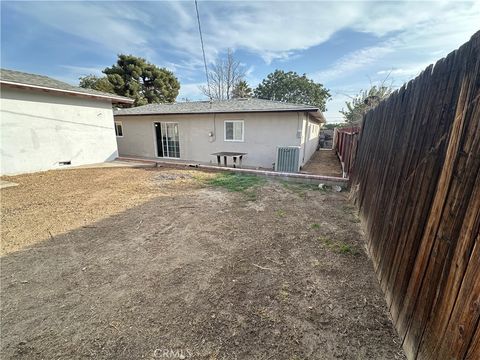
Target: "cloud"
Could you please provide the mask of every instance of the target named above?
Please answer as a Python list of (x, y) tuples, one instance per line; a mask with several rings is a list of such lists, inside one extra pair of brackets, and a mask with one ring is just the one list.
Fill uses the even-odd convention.
[(102, 71), (105, 68), (98, 66), (100, 67), (88, 67), (80, 66), (66, 65), (62, 65), (62, 68), (69, 70), (72, 73), (79, 76), (83, 76), (92, 74), (98, 76), (102, 76), (104, 75)]
[(143, 26), (139, 26), (139, 22), (149, 23), (149, 15), (124, 3), (111, 3), (77, 2), (59, 1), (50, 3), (40, 2), (12, 2), (7, 4), (16, 11), (30, 17), (51, 28), (74, 36), (92, 43), (96, 43), (105, 49), (112, 50), (116, 52), (125, 51), (148, 53), (149, 34), (145, 30)]
[(199, 83), (193, 83), (181, 84), (181, 86), (178, 97), (177, 98), (178, 101), (184, 101), (186, 98), (190, 101), (199, 100), (205, 100), (207, 99), (202, 92), (201, 93), (200, 87), (205, 85), (207, 84), (203, 83), (197, 82)]
[[(329, 87), (352, 86), (356, 81), (359, 90), (368, 86), (368, 77), (381, 80), (390, 70), (397, 81), (403, 81), (415, 75), (425, 66), (443, 56), (463, 43), (480, 27), (480, 2), (426, 1), (351, 1), (291, 2), (278, 1), (211, 2), (199, 1), (199, 8), (204, 38), (207, 61), (211, 63), (228, 48), (244, 51), (256, 66), (249, 71), (247, 79), (252, 86), (259, 82), (260, 73), (282, 61), (287, 62), (302, 56), (303, 63), (320, 63), (319, 59), (305, 59), (308, 49), (328, 42), (332, 37), (345, 31), (349, 34), (362, 33), (371, 35), (371, 44), (359, 50), (353, 38), (346, 38), (347, 46), (355, 50), (308, 74)], [(199, 98), (198, 84), (203, 80), (203, 60), (198, 31), (195, 7), (192, 1), (170, 2), (2, 2), (2, 18), (13, 9), (19, 17), (27, 17), (32, 26), (28, 28), (30, 41), (40, 41), (45, 30), (67, 34), (66, 39), (77, 46), (76, 50), (106, 58), (105, 54), (130, 53), (145, 57), (150, 61), (173, 70), (182, 83), (181, 97)], [(112, 64), (101, 64), (102, 60), (70, 56), (79, 62), (62, 62), (73, 79)], [(327, 106), (333, 110), (341, 103), (335, 100)], [(329, 46), (330, 51), (336, 51), (335, 46)], [(9, 31), (2, 26), (2, 33)]]
[(373, 9), (372, 14), (379, 19), (368, 24), (364, 20), (354, 27), (359, 31), (371, 31), (382, 34), (390, 30), (395, 30), (393, 34), (385, 37), (375, 45), (351, 52), (336, 61), (329, 67), (310, 74), (318, 81), (325, 82), (334, 82), (353, 75), (357, 76), (361, 74), (365, 79), (369, 76), (380, 78), (390, 72), (392, 77), (404, 81), (416, 75), (430, 64), (435, 62), (468, 40), (478, 28), (480, 21), (480, 3), (468, 2), (464, 3), (436, 2), (407, 3), (394, 3), (395, 11), (390, 14), (379, 4), (379, 9)]
[[(225, 52), (227, 48), (240, 49), (259, 56), (267, 65), (276, 60), (289, 59), (301, 55), (302, 51), (326, 42), (337, 32), (346, 29), (372, 34), (380, 38), (396, 33), (410, 32), (409, 40), (414, 37), (414, 33), (424, 25), (450, 23), (447, 31), (440, 32), (449, 39), (456, 39), (463, 32), (449, 26), (458, 22), (468, 23), (476, 14), (478, 20), (478, 7), (472, 2), (461, 3), (408, 1), (366, 2), (357, 1), (321, 2), (297, 2), (248, 1), (244, 2), (198, 2), (208, 63), (214, 62), (217, 56)], [(175, 66), (186, 67), (188, 72), (201, 68), (203, 62), (194, 4), (190, 2), (35, 2), (11, 4), (16, 10), (58, 30), (97, 44), (106, 50), (117, 52), (129, 52), (144, 56), (154, 61), (162, 62), (169, 58), (176, 58)], [(389, 50), (387, 46), (379, 45), (342, 59), (343, 63), (336, 64), (337, 73), (347, 66), (360, 61), (356, 68), (371, 63), (371, 57), (380, 51), (382, 56)]]
[(310, 74), (313, 79), (317, 81), (324, 82), (334, 79), (340, 76), (345, 76), (376, 61), (385, 55), (393, 51), (393, 50), (388, 44), (382, 44), (384, 45), (365, 48), (351, 53), (337, 60), (334, 65), (326, 70), (321, 71)]
[(343, 116), (338, 111), (346, 106), (344, 102), (352, 99), (346, 94), (336, 94), (333, 99), (327, 102), (327, 110), (324, 115), (328, 123), (335, 123), (344, 122)]
[[(328, 40), (336, 31), (352, 22), (355, 11), (348, 11), (349, 7), (357, 8), (364, 6), (360, 4), (344, 4), (301, 2), (245, 2), (241, 3), (225, 2), (200, 2), (199, 7), (205, 44), (206, 55), (209, 62), (213, 62), (217, 55), (228, 48), (244, 50), (259, 55), (267, 64), (276, 59), (284, 59), (289, 57), (299, 50), (304, 50)], [(180, 25), (168, 33), (167, 42), (180, 51), (198, 57), (201, 53), (197, 25), (194, 11), (190, 11), (191, 3), (173, 3), (170, 8), (179, 15)], [(332, 11), (339, 11), (343, 13), (341, 18), (331, 16)], [(314, 19), (311, 14), (317, 14)]]
[[(254, 1), (241, 3), (225, 2), (199, 2), (199, 8), (208, 61), (212, 63), (217, 55), (229, 48), (242, 49), (258, 55), (268, 64), (275, 60), (291, 58), (302, 51), (326, 42), (338, 31), (346, 29), (372, 34), (380, 39), (385, 36), (405, 32), (413, 34), (418, 30), (428, 30), (431, 25), (437, 27), (442, 24), (468, 23), (470, 29), (474, 17), (478, 18), (478, 6), (474, 2), (454, 3), (443, 1), (432, 1), (341, 2), (269, 2)], [(200, 58), (201, 51), (194, 7), (188, 1), (180, 3), (168, 3), (169, 10), (180, 24), (170, 31), (164, 40), (179, 51), (194, 57)], [(448, 30), (441, 33), (450, 38), (457, 38), (462, 31), (448, 25)]]
[(411, 78), (415, 77), (418, 75), (427, 67), (431, 64), (427, 62), (421, 62), (416, 64), (407, 64), (403, 67), (394, 67), (390, 69), (386, 69), (380, 70), (376, 72), (377, 75), (393, 77), (393, 78), (397, 77), (406, 78), (404, 77)]

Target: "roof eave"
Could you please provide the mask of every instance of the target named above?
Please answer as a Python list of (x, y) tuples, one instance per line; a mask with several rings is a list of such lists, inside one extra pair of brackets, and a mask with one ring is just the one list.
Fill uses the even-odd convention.
[(47, 87), (35, 85), (13, 82), (2, 80), (0, 80), (0, 85), (6, 85), (12, 87), (21, 88), (51, 92), (59, 93), (76, 96), (99, 99), (104, 100), (109, 100), (113, 103), (133, 104), (134, 100), (122, 97), (111, 96), (98, 94), (92, 94), (81, 92), (69, 90), (65, 90)]
[(323, 113), (318, 110), (318, 111), (310, 113), (311, 116), (315, 118), (320, 123), (326, 124), (326, 120), (323, 114)]
[[(158, 112), (138, 113), (115, 113), (114, 111), (114, 116), (140, 116), (163, 115), (167, 116), (172, 115), (198, 115), (219, 114), (242, 113), (260, 113), (283, 112), (305, 112), (314, 113), (318, 112), (318, 109), (270, 109), (268, 110), (250, 110), (234, 111), (236, 110), (230, 111), (220, 111), (198, 112), (184, 112), (168, 113), (164, 112), (162, 113)], [(323, 116), (320, 112), (320, 114), (323, 119)]]

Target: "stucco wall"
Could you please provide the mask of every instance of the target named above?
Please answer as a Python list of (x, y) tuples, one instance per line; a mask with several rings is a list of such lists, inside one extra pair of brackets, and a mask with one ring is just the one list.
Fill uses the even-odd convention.
[[(154, 127), (153, 123), (157, 121), (162, 122), (177, 122), (179, 127), (180, 141), (180, 159), (216, 164), (216, 158), (210, 154), (215, 152), (226, 151), (247, 152), (243, 164), (247, 166), (267, 168), (271, 168), (275, 160), (277, 146), (299, 146), (301, 141), (301, 133), (304, 114), (294, 112), (290, 113), (263, 113), (187, 115), (129, 116), (116, 116), (114, 120), (122, 122), (124, 136), (117, 138), (119, 152), (120, 156), (138, 156), (156, 158)], [(244, 120), (244, 142), (224, 142), (224, 120)], [(209, 132), (215, 133), (214, 137), (209, 137)]]
[(319, 141), (320, 125), (307, 115), (304, 119), (303, 126), (304, 126), (302, 134), (302, 147), (303, 153), (302, 158), (300, 162), (301, 166), (305, 165), (305, 164), (315, 152), (317, 149), (318, 143)]
[(112, 108), (110, 101), (93, 100), (70, 96), (54, 95), (48, 93), (2, 87), (1, 94), (0, 124), (1, 128), (1, 174), (13, 174), (46, 170), (60, 167), (59, 162), (71, 161), (72, 166), (103, 162), (114, 159), (118, 155), (114, 127)]

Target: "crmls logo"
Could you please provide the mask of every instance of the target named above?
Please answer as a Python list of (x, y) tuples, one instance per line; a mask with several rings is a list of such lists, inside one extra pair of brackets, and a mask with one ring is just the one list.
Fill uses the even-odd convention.
[(156, 358), (169, 359), (185, 359), (193, 356), (193, 353), (188, 349), (171, 349), (165, 348), (167, 349), (155, 349), (154, 353), (154, 357)]

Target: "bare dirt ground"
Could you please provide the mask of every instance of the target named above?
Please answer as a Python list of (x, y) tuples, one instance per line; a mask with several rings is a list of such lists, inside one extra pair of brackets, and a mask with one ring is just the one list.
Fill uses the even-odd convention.
[(159, 358), (208, 359), (405, 359), (393, 329), (370, 263), (363, 249), (363, 240), (357, 217), (345, 194), (318, 190), (313, 187), (273, 181), (257, 183), (247, 191), (232, 191), (206, 183), (218, 175), (191, 171), (150, 169), (120, 169), (115, 168), (55, 171), (12, 178), (20, 186), (2, 189), (2, 247), (5, 251), (1, 261), (1, 357), (32, 359), (152, 359)]
[(123, 212), (127, 209), (145, 202), (159, 195), (157, 183), (152, 182), (151, 172), (128, 168), (112, 168), (96, 169), (85, 169), (43, 172), (25, 175), (4, 177), (8, 181), (21, 184), (14, 188), (6, 188), (1, 191), (2, 219), (2, 241), (0, 251), (2, 255), (80, 227), (88, 225), (105, 217)]
[(334, 150), (317, 150), (313, 155), (309, 161), (305, 165), (302, 169), (303, 174), (304, 173), (329, 176), (338, 177), (342, 177), (343, 174), (341, 164)]

